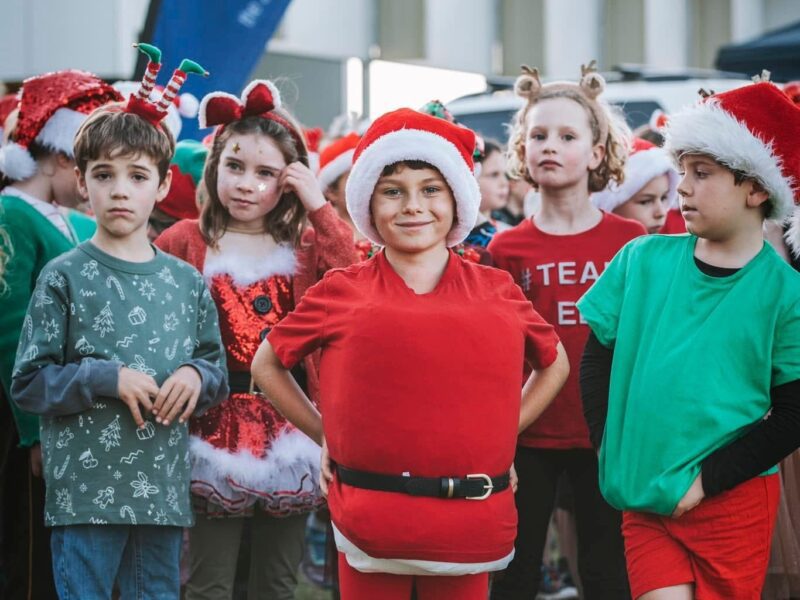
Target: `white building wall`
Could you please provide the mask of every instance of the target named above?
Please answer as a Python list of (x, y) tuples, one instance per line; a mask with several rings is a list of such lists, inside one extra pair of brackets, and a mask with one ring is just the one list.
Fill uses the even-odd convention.
[(131, 76), (135, 63), (135, 52), (130, 45), (137, 40), (144, 23), (148, 0), (82, 0), (80, 4), (49, 0), (3, 0), (3, 17), (0, 22), (0, 79), (17, 80), (48, 71), (69, 68), (81, 68), (105, 77)]
[(657, 68), (681, 68), (688, 65), (688, 48), (689, 26), (687, 0), (674, 0), (667, 2), (660, 0), (644, 0), (644, 28), (645, 64)]
[(287, 9), (278, 31), (268, 45), (269, 51), (333, 58), (344, 58), (351, 57), (368, 58), (370, 46), (374, 43), (376, 23), (376, 4), (374, 0), (292, 0)]
[(545, 0), (544, 10), (545, 60), (544, 74), (549, 77), (561, 77), (574, 79), (579, 73), (579, 65), (588, 63), (593, 59), (601, 59), (600, 30), (603, 20), (601, 0)]
[(495, 0), (427, 0), (425, 7), (426, 21), (426, 65), (487, 74), (492, 73), (492, 52), (497, 24), (497, 9)]

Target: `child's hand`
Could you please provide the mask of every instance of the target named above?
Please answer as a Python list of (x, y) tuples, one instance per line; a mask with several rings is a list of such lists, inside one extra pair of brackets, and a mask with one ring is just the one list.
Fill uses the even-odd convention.
[(322, 207), (326, 202), (317, 179), (313, 172), (306, 166), (300, 162), (293, 162), (283, 169), (280, 175), (278, 184), (281, 194), (288, 191), (294, 191), (297, 195), (299, 199), (308, 212), (312, 212)]
[(517, 491), (518, 487), (518, 476), (514, 465), (512, 464), (510, 471), (510, 486), (514, 495)]
[(192, 414), (197, 404), (202, 385), (202, 379), (197, 370), (190, 366), (184, 365), (176, 370), (164, 383), (158, 391), (156, 400), (153, 406), (153, 413), (156, 417), (156, 422), (167, 426), (172, 422), (179, 412), (183, 411), (178, 420), (183, 424)]
[(705, 496), (702, 484), (702, 474), (699, 474), (690, 487), (684, 496), (679, 502), (672, 515), (673, 518), (678, 518), (698, 505), (702, 501)]
[(119, 372), (118, 383), (118, 396), (128, 407), (138, 427), (143, 427), (144, 421), (139, 406), (140, 405), (148, 412), (152, 411), (153, 405), (151, 399), (158, 394), (158, 387), (154, 379), (150, 376), (135, 370), (126, 367), (122, 367)]
[(332, 465), (328, 451), (327, 444), (323, 437), (323, 442), (321, 452), (321, 464), (320, 485), (323, 496), (327, 498), (328, 494), (328, 488), (333, 479)]
[(30, 448), (30, 462), (32, 475), (38, 478), (42, 478), (43, 466), (43, 461), (41, 444), (37, 443)]

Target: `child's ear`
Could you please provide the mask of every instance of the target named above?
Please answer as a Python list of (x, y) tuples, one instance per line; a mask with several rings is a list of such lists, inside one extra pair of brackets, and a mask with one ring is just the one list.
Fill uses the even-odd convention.
[(592, 149), (592, 157), (589, 164), (589, 170), (592, 171), (598, 168), (601, 164), (605, 157), (606, 153), (606, 148), (604, 144), (595, 144)]
[(88, 189), (86, 185), (85, 175), (81, 172), (77, 165), (74, 169), (75, 177), (76, 175), (77, 188), (80, 195), (84, 200), (88, 201), (89, 199)]
[(156, 203), (161, 202), (166, 196), (169, 192), (171, 186), (172, 176), (172, 170), (168, 169), (164, 178), (160, 183), (157, 192), (156, 199)]
[(769, 194), (759, 182), (755, 180), (748, 180), (747, 200), (746, 200), (748, 208), (756, 208), (762, 206), (765, 202), (769, 200)]

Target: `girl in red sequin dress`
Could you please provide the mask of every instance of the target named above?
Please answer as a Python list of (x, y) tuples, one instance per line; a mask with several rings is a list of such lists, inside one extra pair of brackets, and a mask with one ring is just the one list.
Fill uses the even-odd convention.
[[(331, 267), (346, 266), (356, 260), (351, 232), (325, 200), (308, 165), (307, 151), (300, 130), (281, 106), (278, 92), (270, 81), (252, 81), (239, 99), (219, 92), (208, 95), (201, 104), (201, 127), (218, 126), (203, 178), (209, 196), (199, 220), (184, 220), (161, 234), (155, 244), (190, 263), (204, 274), (218, 309), (232, 392), (229, 399), (191, 423), (192, 490), (197, 522), (190, 535), (190, 573), (186, 598), (231, 598), (244, 519), (227, 517), (251, 517), (250, 597), (293, 598), (297, 567), (303, 552), (305, 515), (321, 504), (318, 486), (320, 447), (286, 421), (250, 381), (250, 364), (262, 339), (296, 304), (303, 293)], [(308, 392), (316, 400), (318, 388), (314, 356), (303, 363)]]

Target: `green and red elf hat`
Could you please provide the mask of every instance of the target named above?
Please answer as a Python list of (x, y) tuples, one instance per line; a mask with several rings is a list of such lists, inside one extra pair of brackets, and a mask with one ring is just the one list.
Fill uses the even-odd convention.
[(156, 79), (161, 67), (161, 50), (152, 45), (143, 43), (133, 45), (149, 58), (148, 63), (139, 88), (136, 93), (131, 95), (125, 108), (125, 112), (136, 114), (155, 126), (160, 127), (163, 120), (167, 117), (169, 108), (173, 103), (188, 75), (194, 73), (205, 77), (209, 74), (204, 68), (194, 61), (187, 59), (183, 59), (178, 67), (173, 73), (161, 96), (157, 102), (151, 101), (151, 95), (155, 86)]
[(172, 173), (172, 182), (167, 196), (156, 206), (160, 211), (176, 219), (197, 219), (199, 214), (196, 202), (196, 189), (202, 178), (205, 165), (210, 149), (202, 143), (194, 140), (182, 140), (176, 144), (174, 156), (170, 163), (170, 169)]

